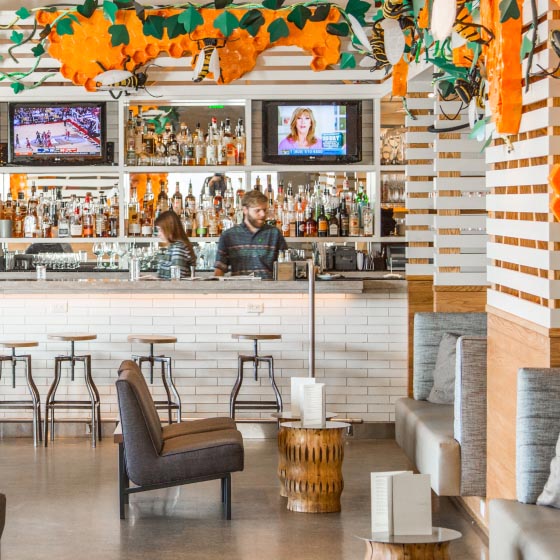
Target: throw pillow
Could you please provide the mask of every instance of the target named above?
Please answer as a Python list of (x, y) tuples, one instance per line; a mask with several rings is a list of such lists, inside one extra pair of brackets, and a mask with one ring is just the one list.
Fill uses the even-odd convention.
[(556, 454), (551, 461), (550, 470), (550, 474), (543, 491), (537, 499), (537, 505), (552, 506), (550, 507), (560, 508), (560, 435), (556, 445)]
[(433, 375), (434, 383), (427, 400), (430, 402), (440, 404), (454, 404), (454, 399), (455, 371), (456, 365), (456, 343), (460, 335), (452, 333), (444, 333), (440, 342)]

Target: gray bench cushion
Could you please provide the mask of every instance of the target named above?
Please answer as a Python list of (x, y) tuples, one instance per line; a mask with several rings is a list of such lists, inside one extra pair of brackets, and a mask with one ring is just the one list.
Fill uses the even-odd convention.
[(489, 508), (490, 525), (489, 538), (490, 558), (498, 560), (557, 560), (560, 556), (560, 511), (556, 509), (542, 506), (523, 504), (513, 500), (491, 500)]
[(487, 313), (446, 313), (436, 312), (434, 313), (416, 313), (414, 317), (414, 332), (413, 397), (418, 400), (424, 400), (428, 398), (433, 384), (433, 372), (441, 339), (445, 332), (457, 333), (463, 335), (486, 336), (487, 330)]
[(415, 465), (419, 472), (431, 475), (431, 481), (432, 489), (439, 495), (460, 496), (460, 480), (461, 476), (460, 455), (460, 446), (453, 436), (453, 418), (454, 410), (453, 405), (438, 405), (423, 401), (406, 398), (396, 401), (396, 441), (405, 452), (407, 456)]
[(517, 500), (521, 502), (534, 504), (537, 498), (542, 491), (550, 473), (550, 463), (555, 454), (555, 448), (560, 432), (560, 368), (524, 368), (519, 370), (518, 383), (516, 453), (516, 466)]

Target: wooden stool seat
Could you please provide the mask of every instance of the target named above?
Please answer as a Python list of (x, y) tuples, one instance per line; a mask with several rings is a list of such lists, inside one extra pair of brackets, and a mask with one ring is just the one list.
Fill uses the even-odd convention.
[(0, 401), (0, 409), (32, 409), (33, 434), (34, 444), (36, 447), (42, 439), (41, 428), (40, 396), (32, 375), (31, 354), (16, 354), (16, 348), (22, 348), (37, 347), (39, 343), (35, 341), (9, 341), (5, 340), (0, 342), (0, 347), (12, 350), (10, 355), (0, 355), (0, 378), (2, 374), (2, 366), (4, 362), (11, 362), (12, 385), (12, 389), (16, 389), (16, 368), (17, 362), (22, 362), (25, 369), (25, 378), (28, 389), (32, 399), (9, 399)]
[(13, 349), (18, 348), (34, 347), (38, 346), (38, 342), (34, 341), (0, 341), (0, 347)]
[(239, 340), (275, 340), (283, 338), (278, 334), (231, 334), (232, 338)]
[(148, 362), (150, 369), (150, 384), (153, 384), (154, 376), (154, 364), (158, 363), (161, 364), (161, 375), (162, 381), (166, 394), (166, 400), (155, 400), (154, 403), (157, 409), (167, 409), (169, 425), (172, 423), (172, 410), (176, 410), (177, 414), (177, 422), (181, 422), (181, 400), (173, 380), (172, 371), (172, 362), (171, 357), (163, 355), (154, 355), (154, 344), (176, 343), (178, 339), (174, 336), (169, 335), (151, 334), (132, 334), (127, 336), (127, 342), (149, 344), (149, 355), (139, 355), (133, 354), (132, 358), (138, 365), (142, 372), (142, 363)]
[(127, 341), (132, 342), (152, 344), (175, 343), (178, 341), (177, 337), (166, 335), (160, 335), (138, 334), (132, 334), (127, 336)]
[[(70, 353), (60, 355), (55, 357), (55, 375), (47, 395), (45, 407), (44, 432), (44, 444), (46, 448), (48, 444), (49, 416), (50, 414), (51, 440), (54, 442), (55, 410), (63, 409), (91, 410), (91, 435), (92, 447), (96, 447), (97, 439), (102, 440), (102, 432), (100, 412), (100, 396), (92, 377), (91, 364), (91, 354), (78, 355), (75, 351), (75, 343), (97, 339), (97, 335), (92, 333), (53, 333), (46, 336), (50, 340), (70, 342)], [(81, 362), (84, 366), (84, 379), (90, 400), (62, 398), (57, 400), (56, 394), (62, 375), (62, 366), (63, 362), (69, 362), (72, 382), (75, 377), (75, 362)]]
[(69, 333), (58, 333), (54, 334), (49, 334), (48, 337), (49, 340), (67, 341), (73, 342), (80, 341), (94, 340), (97, 338), (97, 334), (85, 333), (77, 333), (73, 334)]
[[(238, 355), (238, 375), (230, 396), (230, 417), (234, 419), (236, 409), (251, 409), (255, 410), (270, 409), (275, 409), (277, 413), (283, 410), (282, 398), (274, 379), (274, 364), (272, 355), (262, 356), (258, 354), (258, 344), (259, 340), (277, 340), (283, 337), (279, 334), (263, 334), (233, 333), (231, 338), (239, 340), (252, 340), (254, 344), (254, 351), (253, 355)], [(253, 362), (254, 379), (258, 382), (258, 368), (260, 363), (266, 363), (268, 366), (269, 379), (275, 396), (275, 400), (237, 400), (238, 395), (243, 381), (244, 369), (245, 362)]]

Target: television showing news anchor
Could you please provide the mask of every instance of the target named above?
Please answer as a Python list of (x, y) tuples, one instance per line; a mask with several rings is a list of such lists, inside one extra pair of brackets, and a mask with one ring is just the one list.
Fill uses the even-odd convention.
[(321, 150), (323, 147), (322, 140), (316, 134), (316, 120), (311, 108), (305, 107), (296, 107), (293, 112), (289, 123), (290, 133), (278, 144), (278, 153), (295, 150)]

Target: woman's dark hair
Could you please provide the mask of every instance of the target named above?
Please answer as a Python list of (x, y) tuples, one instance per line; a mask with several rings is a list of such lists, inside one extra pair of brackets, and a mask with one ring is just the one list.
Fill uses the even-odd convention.
[(178, 215), (171, 209), (160, 214), (155, 220), (154, 225), (161, 229), (169, 242), (173, 243), (177, 241), (181, 241), (191, 248), (191, 244), (188, 238)]

